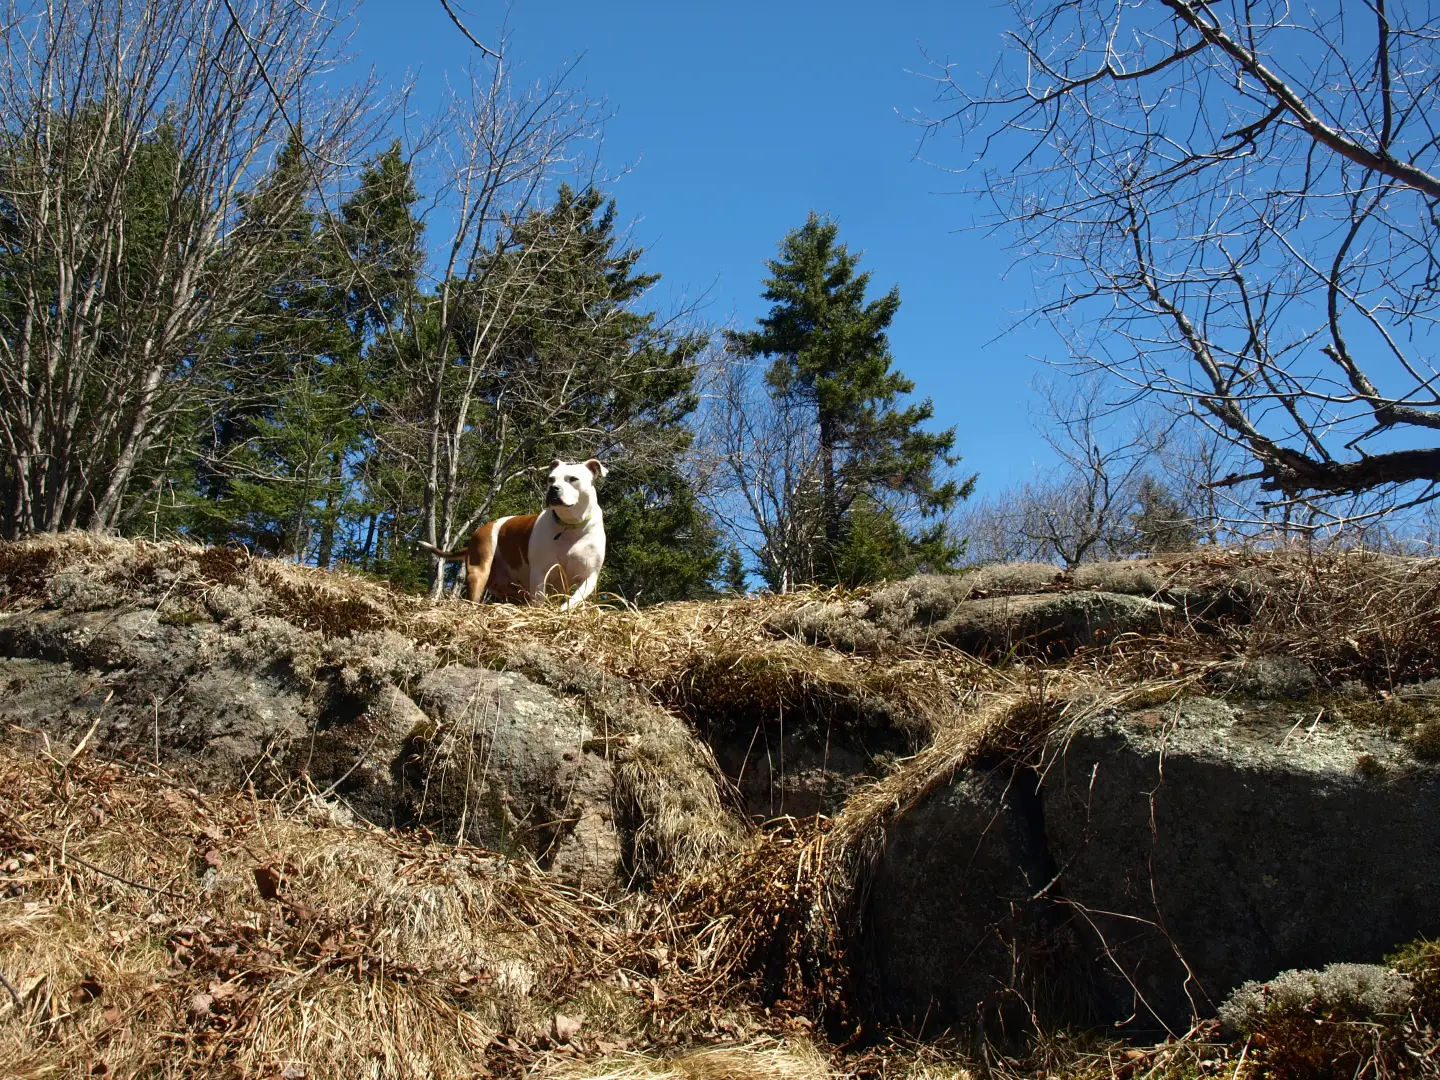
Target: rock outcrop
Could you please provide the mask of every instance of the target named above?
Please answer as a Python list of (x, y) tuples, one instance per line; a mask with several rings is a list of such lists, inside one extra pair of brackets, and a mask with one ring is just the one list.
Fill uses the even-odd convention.
[[(1210, 552), (1073, 569), (1023, 563), (842, 591), (574, 611), (436, 604), (363, 578), (248, 557), (244, 552), (71, 536), (0, 545), (0, 740), (26, 743), (61, 765), (80, 747), (214, 791), (245, 789), (428, 837), (513, 854), (588, 887), (651, 882), (705, 925), (725, 928), (686, 976), (717, 963), (773, 1005), (831, 1010), (826, 1021), (900, 1022), (929, 1033), (960, 1025), (1006, 1035), (1035, 1024), (1182, 1032), (1238, 987), (1291, 970), (1376, 962), (1415, 937), (1440, 935), (1440, 668), (1440, 564), (1353, 553), (1321, 562), (1253, 552)], [(744, 819), (801, 818), (764, 832)]]
[(1027, 761), (978, 763), (891, 826), (871, 887), (863, 952), (874, 1010), (888, 1018), (934, 1026), (1033, 1015), (1045, 1023), (1103, 1023), (1137, 1031), (1184, 1031), (1244, 982), (1339, 961), (1376, 962), (1403, 943), (1440, 932), (1440, 767), (1417, 759), (1383, 731), (1327, 720), (1324, 710), (1198, 697), (1156, 708), (1102, 714), (1053, 736)]
[(246, 615), (217, 622), (206, 617), (164, 622), (152, 608), (98, 611), (37, 611), (0, 615), (0, 720), (21, 737), (72, 746), (83, 739), (109, 754), (165, 768), (215, 790), (255, 785), (266, 791), (297, 782), (380, 826), (425, 825), (439, 835), (499, 851), (526, 852), (571, 879), (601, 885), (619, 874), (622, 844), (616, 823), (613, 762), (573, 703), (519, 675), (460, 665), (438, 666), (433, 656), (392, 632), (328, 641), (277, 618)]
[(1013, 654), (1063, 656), (1082, 648), (1103, 645), (1121, 635), (1157, 633), (1170, 615), (1188, 615), (1190, 606), (1215, 606), (1212, 594), (1169, 589), (1155, 568), (1142, 564), (1099, 564), (1079, 569), (1068, 579), (1056, 566), (1022, 563), (989, 567), (964, 575), (923, 575), (879, 587), (862, 599), (844, 601), (820, 600), (772, 621), (773, 630), (819, 645), (859, 653), (951, 647), (982, 657)]

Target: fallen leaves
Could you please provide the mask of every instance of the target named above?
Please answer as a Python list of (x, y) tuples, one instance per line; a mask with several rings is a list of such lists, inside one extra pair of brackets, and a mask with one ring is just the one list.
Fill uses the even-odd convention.
[(553, 1037), (557, 1043), (564, 1044), (571, 1042), (580, 1031), (583, 1025), (583, 1019), (556, 1013), (552, 1022)]
[(253, 875), (258, 890), (262, 898), (267, 901), (274, 901), (279, 899), (282, 880), (280, 873), (272, 865), (253, 868)]

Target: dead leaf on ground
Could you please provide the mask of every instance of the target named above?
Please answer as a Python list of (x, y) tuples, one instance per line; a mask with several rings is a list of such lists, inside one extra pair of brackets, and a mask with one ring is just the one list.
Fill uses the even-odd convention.
[(577, 1035), (583, 1026), (583, 1019), (558, 1013), (554, 1017), (553, 1023), (554, 1037), (558, 1043), (567, 1043)]
[(236, 993), (237, 987), (235, 983), (231, 982), (226, 982), (212, 981), (207, 988), (209, 995), (215, 1000), (223, 1000), (232, 996)]
[(93, 978), (81, 979), (72, 992), (72, 1000), (77, 1004), (93, 1001), (103, 993), (103, 985)]
[(270, 866), (255, 867), (253, 873), (257, 888), (263, 899), (269, 901), (278, 900), (280, 892), (281, 876), (275, 868)]

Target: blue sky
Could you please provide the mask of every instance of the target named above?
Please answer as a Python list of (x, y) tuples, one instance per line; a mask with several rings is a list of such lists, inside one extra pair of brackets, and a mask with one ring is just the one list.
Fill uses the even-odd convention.
[[(501, 21), (509, 25), (508, 60), (523, 78), (539, 78), (577, 60), (576, 77), (609, 108), (603, 153), (622, 218), (632, 221), (648, 270), (664, 275), (656, 299), (707, 294), (706, 319), (748, 326), (766, 307), (759, 296), (765, 263), (786, 231), (802, 224), (810, 208), (834, 215), (851, 250), (862, 249), (877, 292), (899, 284), (903, 303), (890, 335), (897, 364), (935, 404), (938, 425), (956, 426), (965, 468), (980, 471), (982, 494), (1028, 476), (1048, 455), (1029, 422), (1031, 379), (1047, 370), (1029, 357), (1062, 358), (1060, 342), (1043, 329), (1004, 333), (1032, 297), (1027, 270), (1014, 270), (999, 240), (969, 228), (981, 208), (957, 191), (962, 180), (914, 158), (920, 131), (900, 118), (931, 107), (934, 87), (923, 77), (927, 53), (974, 77), (989, 71), (999, 52), (1008, 9), (984, 3), (694, 2), (515, 0), (510, 8), (468, 0), (457, 10), (482, 40), (492, 40)], [(476, 52), (452, 26), (438, 0), (364, 0), (353, 44), (359, 60), (394, 85), (409, 71), (419, 77), (411, 108), (422, 113)], [(926, 153), (958, 163), (959, 148), (940, 141)]]

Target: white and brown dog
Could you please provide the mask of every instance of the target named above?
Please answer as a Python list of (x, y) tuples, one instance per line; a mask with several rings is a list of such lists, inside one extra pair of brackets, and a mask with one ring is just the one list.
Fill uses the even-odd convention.
[(418, 545), (442, 560), (465, 561), (467, 598), (478, 603), (487, 589), (494, 597), (512, 602), (539, 601), (549, 591), (566, 591), (578, 584), (561, 609), (570, 610), (593, 593), (605, 557), (606, 541), (602, 515), (594, 484), (609, 471), (595, 458), (579, 464), (556, 460), (551, 463), (545, 498), (546, 509), (537, 515), (503, 517), (477, 528), (464, 549), (446, 553), (423, 541)]

